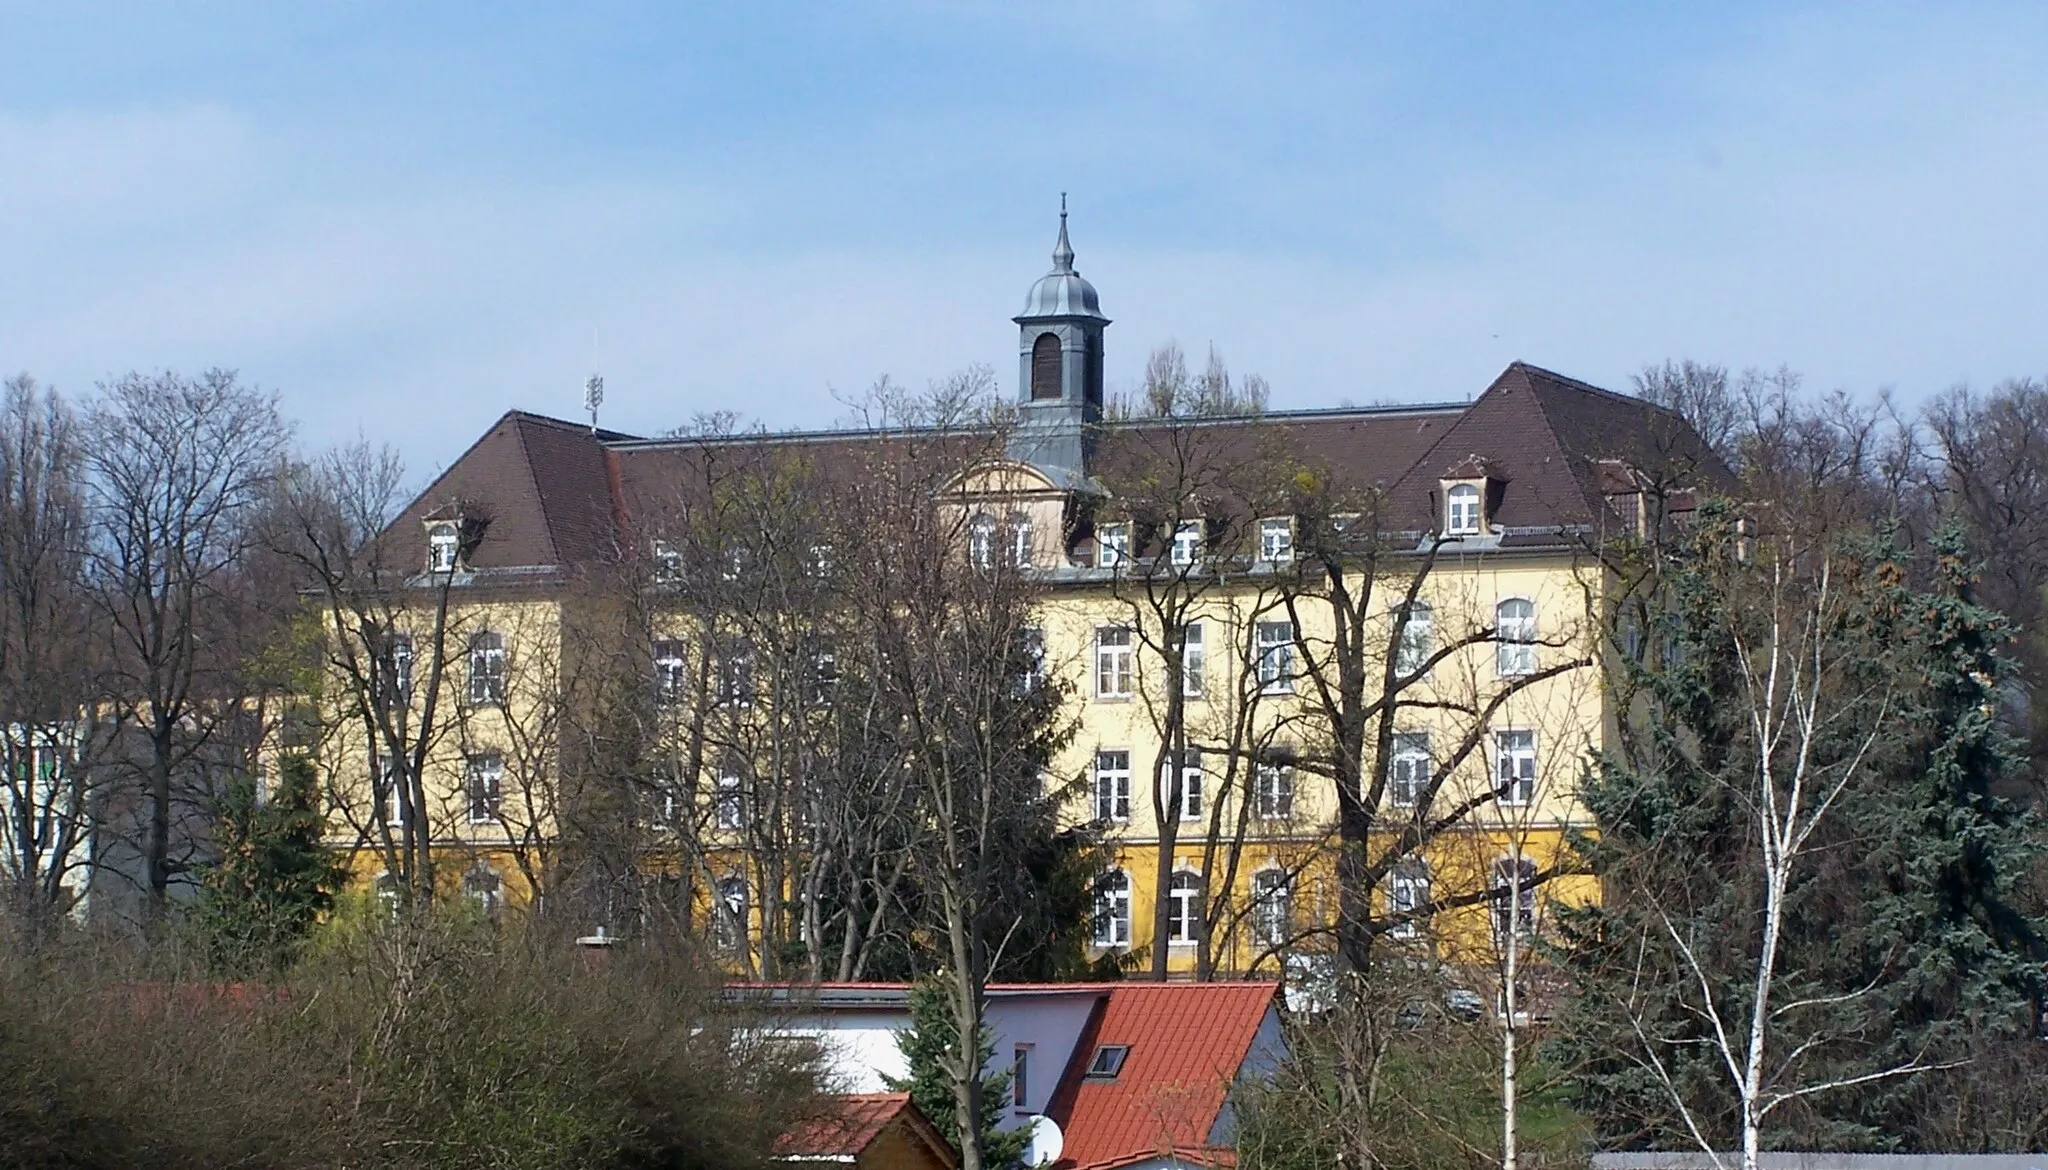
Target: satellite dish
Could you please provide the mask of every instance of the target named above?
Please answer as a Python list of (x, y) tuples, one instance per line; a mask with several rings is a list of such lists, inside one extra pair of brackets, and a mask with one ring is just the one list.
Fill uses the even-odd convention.
[(1025, 1165), (1029, 1167), (1049, 1166), (1061, 1156), (1064, 1148), (1064, 1136), (1058, 1125), (1050, 1118), (1042, 1114), (1033, 1116), (1028, 1124), (1030, 1137), (1023, 1159)]

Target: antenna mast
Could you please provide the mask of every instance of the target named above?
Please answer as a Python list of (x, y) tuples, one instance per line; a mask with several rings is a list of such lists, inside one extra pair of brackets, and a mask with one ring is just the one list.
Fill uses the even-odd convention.
[(599, 373), (592, 373), (585, 383), (584, 404), (591, 417), (591, 432), (594, 436), (598, 430), (598, 410), (604, 399), (604, 379)]

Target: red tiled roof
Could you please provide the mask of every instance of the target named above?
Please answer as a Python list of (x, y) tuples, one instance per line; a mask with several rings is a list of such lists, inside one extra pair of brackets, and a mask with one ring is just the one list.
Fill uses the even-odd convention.
[[(1211, 1165), (1234, 1164), (1233, 1152), (1207, 1146), (1212, 1129), (1276, 995), (1276, 984), (1264, 983), (1115, 984), (1085, 1034), (1047, 1112), (1066, 1134), (1061, 1170), (1102, 1170), (1169, 1153)], [(1088, 1080), (1084, 1073), (1096, 1050), (1105, 1045), (1126, 1045), (1130, 1051), (1115, 1079)]]
[(865, 1151), (892, 1123), (904, 1118), (950, 1164), (954, 1153), (912, 1103), (908, 1092), (840, 1095), (831, 1101), (831, 1110), (778, 1137), (772, 1151), (780, 1158), (797, 1160), (855, 1158)]

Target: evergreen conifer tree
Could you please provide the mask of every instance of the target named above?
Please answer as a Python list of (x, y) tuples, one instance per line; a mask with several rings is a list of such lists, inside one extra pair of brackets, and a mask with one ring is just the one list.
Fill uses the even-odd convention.
[(253, 776), (232, 778), (220, 803), (215, 842), (221, 858), (201, 872), (202, 894), (192, 920), (212, 967), (223, 976), (246, 977), (275, 973), (289, 966), (321, 914), (328, 909), (345, 876), (339, 863), (324, 847), (317, 778), (312, 762), (303, 755), (287, 754), (280, 759), (278, 785), (261, 800)]
[[(947, 988), (935, 980), (920, 980), (910, 990), (911, 1028), (897, 1035), (897, 1043), (908, 1064), (910, 1075), (904, 1079), (887, 1078), (892, 1091), (909, 1091), (912, 1101), (957, 1150), (961, 1141), (951, 1084), (942, 1059), (959, 1041), (952, 1013), (946, 1003)], [(1011, 1091), (1012, 1072), (1005, 1070), (987, 1073), (982, 1079), (982, 1099), (989, 1104), (983, 1126), (983, 1147), (991, 1167), (1019, 1166), (1030, 1136), (1025, 1129), (999, 1130), (996, 1125)], [(977, 1040), (981, 1068), (986, 1069), (994, 1054), (993, 1036), (985, 1027)]]
[[(2023, 1134), (1955, 1124), (1960, 1104), (2029, 1091), (2019, 1084), (1988, 1094), (1968, 1090), (1985, 1067), (2040, 1064), (2023, 1044), (2037, 987), (2039, 935), (2023, 885), (2042, 855), (2038, 826), (2003, 791), (2019, 759), (1999, 716), (2004, 620), (1971, 600), (1969, 563), (1959, 533), (1945, 528), (1930, 542), (1933, 563), (1918, 586), (1889, 534), (1837, 553), (1841, 579), (1854, 594), (1823, 648), (1836, 725), (1817, 741), (1821, 753), (1872, 738), (1863, 778), (1846, 790), (1790, 890), (1772, 1003), (1802, 1005), (1773, 1020), (1772, 1050), (1792, 1056), (1799, 1084), (1852, 1083), (1792, 1100), (1768, 1118), (1766, 1147), (1849, 1150), (2025, 1147)], [(1597, 828), (1576, 843), (1605, 889), (1601, 905), (1562, 911), (1560, 957), (1577, 987), (1551, 1055), (1572, 1073), (1575, 1100), (1607, 1147), (1688, 1149), (1703, 1139), (1731, 1149), (1739, 1110), (1697, 1001), (1708, 992), (1725, 1017), (1743, 1017), (1755, 982), (1754, 931), (1760, 896), (1753, 827), (1738, 778), (1751, 739), (1725, 633), (1759, 602), (1760, 582), (1734, 556), (1725, 514), (1708, 508), (1653, 590), (1659, 629), (1617, 655), (1616, 686), (1635, 716), (1581, 787)], [(1674, 935), (1710, 961), (1704, 975), (1679, 962)], [(1640, 1054), (1653, 1045), (1672, 1084), (1665, 1086)], [(1856, 1078), (1905, 1065), (1933, 1066), (1912, 1076)], [(1703, 1132), (1694, 1134), (1670, 1099), (1675, 1091)]]

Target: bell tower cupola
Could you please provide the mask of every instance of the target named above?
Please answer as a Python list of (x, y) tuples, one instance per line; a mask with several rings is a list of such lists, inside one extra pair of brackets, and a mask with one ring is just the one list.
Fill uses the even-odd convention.
[(1037, 281), (1029, 291), (1024, 309), (1014, 320), (1020, 329), (1019, 427), (1011, 446), (1013, 456), (1045, 469), (1087, 476), (1088, 429), (1101, 420), (1103, 404), (1103, 334), (1110, 321), (1101, 313), (1096, 290), (1074, 267), (1075, 255), (1069, 239), (1064, 193), (1052, 271)]

